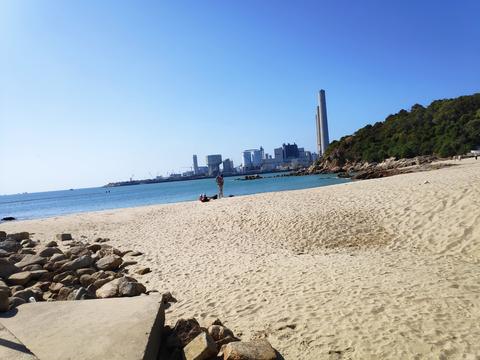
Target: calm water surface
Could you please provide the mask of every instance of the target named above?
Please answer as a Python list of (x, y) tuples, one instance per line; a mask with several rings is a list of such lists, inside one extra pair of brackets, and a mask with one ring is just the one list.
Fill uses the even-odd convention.
[[(216, 193), (216, 185), (214, 179), (195, 180), (108, 188), (92, 188), (23, 194), (0, 196), (0, 218), (7, 216), (12, 216), (18, 219), (28, 219), (41, 218), (73, 213), (148, 205), (170, 203), (196, 200), (202, 192), (210, 196)], [(225, 196), (232, 195), (236, 196), (266, 192), (302, 189), (337, 184), (351, 181), (347, 179), (340, 179), (333, 175), (312, 175), (310, 176), (288, 177), (272, 177), (249, 181), (238, 181), (239, 177), (229, 177), (225, 178), (224, 192)], [(262, 176), (273, 176), (273, 174), (266, 174)]]

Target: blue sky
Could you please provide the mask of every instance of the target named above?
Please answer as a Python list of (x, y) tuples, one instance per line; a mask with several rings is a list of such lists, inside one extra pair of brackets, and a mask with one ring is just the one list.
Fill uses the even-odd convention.
[(331, 139), (336, 139), (416, 103), (426, 104), (435, 99), (480, 92), (480, 2), (476, 0), (442, 1), (361, 1), (323, 0), (275, 1), (267, 0), (219, 1), (42, 1), (2, 0), (0, 7), (0, 194), (104, 185), (108, 182), (128, 179), (133, 173), (137, 179), (189, 169), (192, 154), (197, 153), (202, 164), (207, 154), (220, 153), (240, 164), (241, 150), (262, 145), (268, 153), (284, 142), (294, 142), (311, 150), (315, 149), (314, 113), (318, 88), (326, 89)]

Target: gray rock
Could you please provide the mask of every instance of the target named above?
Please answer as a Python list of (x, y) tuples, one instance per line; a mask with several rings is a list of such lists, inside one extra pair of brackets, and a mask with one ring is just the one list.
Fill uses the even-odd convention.
[(51, 262), (56, 262), (60, 261), (67, 260), (67, 258), (64, 254), (60, 253), (54, 255), (48, 260)]
[(25, 271), (21, 272), (15, 273), (9, 276), (7, 280), (9, 284), (14, 285), (24, 285), (28, 283), (31, 280), (32, 276), (31, 272), (27, 271)]
[[(47, 270), (41, 269), (40, 270), (36, 270), (30, 271), (31, 275), (31, 279), (34, 280), (46, 279), (45, 275), (50, 274)], [(53, 277), (53, 274), (50, 275)]]
[(122, 260), (119, 256), (115, 255), (108, 255), (103, 258), (99, 259), (96, 263), (96, 267), (101, 270), (116, 270), (122, 264)]
[(30, 239), (25, 239), (20, 242), (20, 244), (25, 248), (31, 248), (36, 246), (37, 244), (36, 242)]
[(95, 279), (89, 274), (83, 274), (85, 275), (81, 275), (79, 279), (81, 285), (85, 287), (87, 287), (95, 282)]
[(70, 286), (78, 285), (79, 283), (79, 279), (72, 275), (69, 275), (65, 277), (59, 282), (61, 283), (65, 286), (71, 287)]
[(33, 264), (35, 265), (29, 265), (22, 268), (24, 272), (25, 271), (31, 271), (42, 270), (43, 268), (43, 266), (38, 264)]
[(208, 333), (216, 342), (221, 340), (227, 337), (228, 336), (234, 337), (234, 336), (233, 332), (229, 329), (223, 326), (219, 325), (211, 325), (208, 329)]
[(16, 286), (11, 286), (10, 289), (11, 294), (13, 295), (17, 292), (25, 289), (24, 288), (24, 287), (20, 285), (14, 285)]
[(90, 244), (92, 245), (88, 245), (87, 248), (89, 250), (93, 253), (95, 253), (99, 250), (101, 249), (101, 245), (97, 244)]
[(174, 337), (180, 340), (180, 346), (183, 347), (189, 343), (192, 340), (199, 334), (203, 331), (196, 319), (192, 318), (190, 319), (179, 319), (176, 323), (173, 329)]
[(6, 238), (6, 234), (7, 236), (6, 232), (2, 231), (0, 231), (0, 241), (4, 241)]
[(12, 264), (7, 260), (3, 258), (0, 258), (0, 277), (4, 279), (17, 272), (21, 271), (19, 268)]
[(7, 257), (8, 257), (14, 253), (10, 252), (9, 252), (5, 250), (1, 249), (0, 250), (0, 257), (4, 258)]
[(86, 274), (91, 275), (95, 273), (96, 271), (96, 269), (90, 268), (84, 268), (76, 270), (77, 275), (79, 276), (86, 275)]
[(120, 279), (115, 279), (113, 280), (108, 282), (96, 290), (96, 296), (99, 298), (110, 298), (117, 297), (118, 295), (118, 290)]
[(134, 257), (138, 256), (143, 255), (143, 253), (138, 251), (132, 251), (127, 254), (130, 256), (134, 256)]
[(37, 253), (32, 249), (28, 248), (24, 248), (19, 251), (20, 254), (30, 255), (34, 255)]
[(61, 283), (58, 283), (54, 282), (50, 284), (49, 289), (52, 293), (57, 293), (65, 286)]
[(47, 260), (46, 258), (38, 255), (26, 255), (21, 261), (15, 264), (16, 267), (22, 268), (26, 266), (37, 264), (43, 265), (46, 264)]
[(60, 269), (61, 271), (74, 270), (80, 269), (83, 268), (88, 268), (92, 265), (93, 261), (91, 257), (88, 255), (83, 255), (78, 258), (68, 262), (63, 265)]
[(22, 249), (22, 246), (16, 241), (7, 239), (7, 240), (0, 242), (0, 249), (5, 251), (8, 252), (14, 253)]
[(136, 282), (128, 281), (120, 281), (118, 289), (118, 295), (124, 297), (128, 297), (137, 296), (146, 292), (146, 289), (144, 285), (140, 283)]
[(4, 312), (9, 310), (10, 305), (9, 304), (9, 293), (8, 286), (6, 289), (2, 287), (1, 289), (0, 287), (0, 312)]
[(18, 233), (9, 234), (5, 237), (8, 239), (10, 239), (14, 241), (19, 242), (25, 239), (29, 239), (30, 235), (28, 232), (22, 232)]
[(138, 269), (135, 272), (140, 275), (143, 275), (148, 273), (152, 271), (151, 270), (149, 267), (142, 267)]
[(75, 246), (71, 247), (67, 252), (66, 250), (66, 255), (73, 258), (78, 257), (85, 255), (87, 255), (91, 256), (92, 254), (92, 252), (85, 247), (87, 246), (81, 245), (77, 245), (79, 246)]
[(58, 245), (56, 241), (51, 241), (46, 244), (45, 243), (45, 247), (57, 247)]
[(22, 254), (16, 253), (14, 254), (13, 254), (8, 257), (8, 261), (12, 264), (16, 264), (16, 263), (21, 261), (26, 255), (27, 254)]
[(9, 308), (10, 310), (15, 308), (19, 306), (20, 305), (24, 304), (28, 301), (26, 301), (22, 298), (16, 297), (14, 296), (9, 298)]
[(15, 297), (17, 297), (21, 298), (27, 302), (29, 301), (29, 298), (33, 297), (35, 300), (40, 301), (42, 300), (42, 296), (43, 294), (41, 290), (37, 288), (28, 288), (23, 290), (22, 290), (15, 293)]
[(40, 256), (49, 258), (50, 257), (57, 254), (62, 254), (62, 252), (59, 248), (55, 247), (46, 247), (41, 249), (40, 249), (37, 254)]
[(76, 273), (74, 271), (70, 270), (69, 271), (65, 271), (57, 274), (52, 278), (53, 282), (59, 282), (64, 279), (64, 278), (68, 276), (75, 275)]
[(74, 289), (69, 287), (62, 287), (59, 291), (57, 296), (57, 300), (61, 301), (64, 300), (68, 300)]
[(247, 342), (231, 342), (224, 346), (223, 350), (224, 360), (276, 360), (277, 357), (275, 351), (267, 340), (263, 339), (258, 340), (254, 340)]
[(57, 240), (64, 241), (72, 240), (72, 237), (70, 233), (60, 233), (62, 234), (57, 234), (56, 237)]
[(185, 360), (205, 360), (209, 359), (213, 357), (217, 354), (217, 347), (214, 341), (211, 336), (204, 332), (203, 332), (198, 335), (190, 342), (183, 349)]
[(136, 265), (137, 263), (137, 261), (129, 260), (125, 261), (123, 261), (123, 262), (119, 268), (120, 269), (124, 269), (129, 266)]

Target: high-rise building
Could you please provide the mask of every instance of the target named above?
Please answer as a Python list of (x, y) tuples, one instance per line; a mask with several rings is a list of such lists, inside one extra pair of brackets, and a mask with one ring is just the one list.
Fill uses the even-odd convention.
[(223, 168), (222, 170), (223, 174), (230, 174), (234, 173), (234, 170), (233, 161), (229, 159), (225, 159), (222, 164)]
[(283, 158), (284, 160), (295, 159), (299, 158), (299, 151), (298, 146), (294, 143), (295, 144), (291, 144), (287, 143), (289, 144), (283, 144), (282, 146), (283, 154)]
[(274, 156), (275, 162), (280, 163), (282, 163), (284, 161), (283, 154), (283, 148), (281, 147), (279, 148), (275, 148), (274, 151)]
[(317, 143), (317, 149), (319, 156), (323, 156), (329, 144), (328, 123), (327, 118), (326, 101), (325, 96), (325, 92), (322, 88), (319, 92), (318, 98), (319, 104), (317, 107), (316, 116)]
[(198, 162), (197, 155), (193, 155), (193, 171), (195, 175), (198, 175), (199, 171), (198, 173)]
[(242, 152), (243, 161), (243, 165), (244, 169), (250, 169), (252, 166), (252, 155), (250, 150), (246, 150)]
[(208, 175), (211, 176), (218, 174), (220, 172), (220, 168), (219, 167), (222, 162), (222, 157), (219, 153), (214, 155), (207, 155), (206, 160), (206, 161), (208, 168)]
[(263, 148), (260, 148), (260, 150), (256, 149), (251, 150), (252, 158), (252, 163), (253, 167), (260, 167), (262, 163), (263, 157)]

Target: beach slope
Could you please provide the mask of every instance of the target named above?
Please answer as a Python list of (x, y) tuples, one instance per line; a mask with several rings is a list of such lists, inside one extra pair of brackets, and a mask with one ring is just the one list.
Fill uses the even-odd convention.
[(172, 292), (179, 301), (167, 311), (167, 323), (182, 317), (193, 317), (205, 321), (217, 317), (243, 339), (267, 337), (286, 359), (446, 359), (475, 358), (480, 356), (480, 162), (473, 160), (458, 161), (455, 166), (432, 171), (311, 189), (228, 198), (207, 203), (193, 202), (78, 214), (46, 219), (0, 224), (0, 229), (8, 232), (25, 231), (36, 233), (32, 238), (42, 241), (52, 240), (56, 233), (69, 232), (77, 239), (111, 238), (110, 243), (122, 249), (133, 249), (144, 253), (138, 260), (141, 265), (152, 267), (152, 272), (140, 278), (149, 288)]

